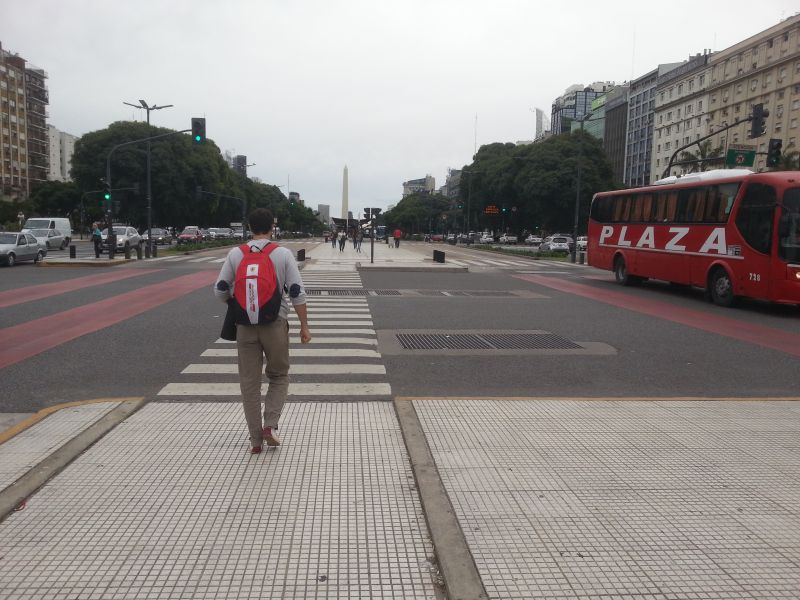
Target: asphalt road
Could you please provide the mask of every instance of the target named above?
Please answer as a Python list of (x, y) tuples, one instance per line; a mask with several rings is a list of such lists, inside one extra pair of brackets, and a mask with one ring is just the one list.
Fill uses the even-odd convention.
[[(793, 396), (798, 394), (797, 360), (800, 349), (800, 310), (745, 301), (732, 310), (709, 305), (698, 290), (677, 290), (655, 282), (631, 289), (614, 285), (612, 273), (533, 260), (529, 265), (473, 269), (467, 273), (370, 272), (360, 275), (365, 288), (387, 290), (481, 290), (525, 292), (528, 296), (383, 296), (367, 298), (375, 330), (390, 336), (405, 329), (457, 334), (460, 330), (543, 330), (577, 342), (596, 342), (611, 350), (605, 354), (494, 354), (480, 351), (467, 355), (381, 352), (393, 396), (703, 396)], [(119, 396), (153, 397), (218, 338), (224, 308), (212, 295), (210, 283), (221, 265), (208, 261), (202, 262), (150, 261), (108, 269), (19, 266), (0, 269), (0, 345), (6, 358), (27, 344), (16, 337), (21, 330), (53, 340), (52, 345), (12, 364), (0, 363), (0, 412), (31, 412), (60, 402)], [(108, 323), (108, 314), (129, 305), (140, 307), (140, 312)], [(110, 273), (111, 281), (84, 285), (85, 278)], [(177, 280), (192, 288), (172, 298)], [(58, 340), (59, 333), (76, 327), (74, 339)], [(459, 256), (485, 256), (478, 251), (458, 249)], [(204, 256), (224, 257), (225, 248)]]

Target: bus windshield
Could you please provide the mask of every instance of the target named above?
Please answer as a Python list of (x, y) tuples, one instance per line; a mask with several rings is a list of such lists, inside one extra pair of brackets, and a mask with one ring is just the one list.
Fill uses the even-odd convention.
[(790, 263), (800, 263), (800, 188), (789, 188), (784, 193), (782, 210), (779, 225), (779, 254), (780, 258)]

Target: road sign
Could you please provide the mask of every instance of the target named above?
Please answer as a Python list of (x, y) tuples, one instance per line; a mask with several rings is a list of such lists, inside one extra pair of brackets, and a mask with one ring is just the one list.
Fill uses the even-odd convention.
[(495, 205), (489, 205), (484, 208), (484, 214), (491, 215), (497, 215), (500, 213), (500, 209)]
[(738, 150), (730, 147), (727, 153), (725, 162), (727, 166), (746, 167), (751, 167), (754, 163), (756, 153), (755, 149), (749, 150)]

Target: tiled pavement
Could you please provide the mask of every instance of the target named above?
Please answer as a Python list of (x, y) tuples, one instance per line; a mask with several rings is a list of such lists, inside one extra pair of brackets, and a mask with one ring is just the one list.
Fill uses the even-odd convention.
[(285, 445), (258, 455), (250, 455), (242, 427), (241, 407), (236, 403), (150, 404), (118, 426), (30, 499), (25, 510), (10, 515), (0, 526), (0, 598), (104, 599), (129, 598), (436, 598), (433, 552), (392, 404), (372, 403), (294, 403), (287, 405), (281, 429)]
[(800, 402), (639, 402), (633, 401), (487, 401), (424, 400), (413, 402), (490, 598), (672, 598), (735, 599), (798, 598), (800, 587)]

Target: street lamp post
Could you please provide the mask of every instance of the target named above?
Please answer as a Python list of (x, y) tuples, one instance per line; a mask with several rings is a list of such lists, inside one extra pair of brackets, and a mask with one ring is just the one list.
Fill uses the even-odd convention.
[[(151, 144), (149, 139), (146, 146), (147, 163), (147, 182), (146, 186), (147, 206), (147, 227), (148, 235), (147, 254), (149, 257), (152, 253), (152, 236), (151, 232), (152, 224), (152, 205), (151, 182)], [(123, 102), (123, 104), (139, 109), (146, 109), (148, 129), (150, 125), (150, 112), (156, 110), (172, 107), (174, 105), (163, 105), (159, 106), (155, 105), (149, 106), (144, 100), (140, 99), (140, 105), (136, 105), (131, 103)]]

